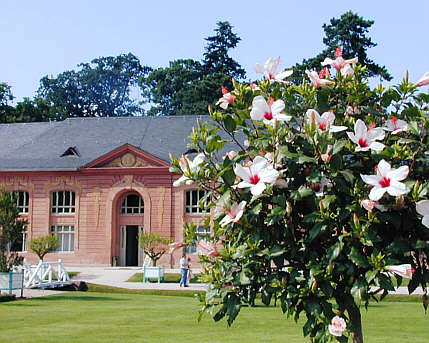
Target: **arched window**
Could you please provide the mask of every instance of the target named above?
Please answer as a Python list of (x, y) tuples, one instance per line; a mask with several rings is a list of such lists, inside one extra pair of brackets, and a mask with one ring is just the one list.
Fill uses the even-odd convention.
[(121, 206), (121, 214), (143, 214), (144, 212), (144, 204), (142, 199), (139, 195), (135, 194), (128, 194), (124, 199)]

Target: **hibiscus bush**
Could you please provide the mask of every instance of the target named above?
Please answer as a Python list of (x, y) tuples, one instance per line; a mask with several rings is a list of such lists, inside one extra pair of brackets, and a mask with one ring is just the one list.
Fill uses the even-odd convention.
[[(259, 293), (264, 304), (278, 302), (283, 313), (297, 320), (303, 315), (306, 319), (302, 332), (313, 342), (327, 342), (332, 340), (362, 342), (361, 309), (367, 307), (371, 299), (378, 301), (394, 290), (390, 272), (394, 271), (399, 285), (403, 276), (411, 278), (407, 288), (411, 294), (418, 286), (425, 291), (422, 299), (425, 310), (428, 303), (426, 288), (429, 277), (427, 257), (429, 253), (429, 120), (429, 95), (421, 92), (419, 87), (429, 83), (429, 73), (415, 83), (410, 82), (407, 74), (399, 85), (389, 88), (379, 85), (372, 90), (365, 78), (365, 69), (356, 59), (344, 60), (339, 47), (335, 59), (327, 58), (321, 71), (307, 71), (308, 79), (297, 85), (289, 84), (286, 79), (293, 71), (276, 72), (280, 59), (269, 59), (264, 66), (257, 65), (256, 70), (265, 76), (255, 84), (234, 83), (234, 90), (225, 90), (215, 109), (211, 109), (211, 121), (200, 121), (190, 137), (190, 145), (199, 155), (173, 158), (173, 171), (183, 174), (175, 185), (195, 183), (199, 187), (208, 191), (207, 199), (201, 200), (201, 207), (207, 203), (212, 215), (204, 223), (211, 228), (212, 235), (204, 245), (202, 280), (209, 283), (201, 311), (210, 313), (216, 321), (225, 317), (229, 325), (233, 322), (243, 305), (252, 306)], [(191, 223), (187, 228), (188, 240), (195, 240)]]

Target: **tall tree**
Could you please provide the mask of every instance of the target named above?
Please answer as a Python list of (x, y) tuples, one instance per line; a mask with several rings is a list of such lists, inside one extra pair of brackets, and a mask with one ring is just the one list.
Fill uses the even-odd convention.
[(8, 103), (14, 99), (14, 98), (11, 91), (11, 86), (10, 86), (6, 83), (2, 82), (1, 84), (0, 82), (0, 123), (4, 123), (11, 122), (8, 119), (13, 111), (13, 107)]
[(60, 109), (71, 117), (91, 117), (98, 116), (103, 117), (136, 115), (142, 113), (143, 110), (137, 102), (131, 98), (130, 93), (132, 87), (137, 85), (138, 79), (148, 72), (150, 68), (141, 66), (140, 62), (137, 57), (130, 53), (121, 55), (114, 57), (101, 57), (93, 60), (89, 63), (85, 63), (79, 64), (80, 70), (74, 71), (66, 71), (53, 78), (46, 76), (41, 79), (38, 95), (48, 100), (55, 107)]
[(10, 87), (7, 83), (1, 82), (0, 85), (0, 106), (3, 106), (8, 105), (9, 101), (12, 101), (14, 98), (11, 91), (11, 85)]
[(207, 38), (207, 44), (203, 58), (201, 62), (190, 59), (171, 61), (168, 67), (156, 69), (149, 73), (147, 77), (142, 77), (139, 83), (142, 90), (143, 103), (151, 105), (151, 109), (147, 111), (147, 115), (173, 115), (204, 114), (208, 113), (207, 107), (219, 98), (222, 86), (232, 87), (232, 77), (239, 79), (245, 78), (245, 72), (237, 62), (228, 55), (229, 50), (236, 47), (240, 39), (232, 30), (232, 26), (227, 22), (217, 22), (216, 34)]
[(26, 97), (21, 101), (16, 103), (15, 107), (8, 118), (9, 122), (42, 122), (47, 121), (62, 120), (67, 117), (66, 113), (55, 107), (51, 105), (49, 101), (45, 99), (36, 96), (32, 99)]
[(374, 21), (364, 19), (355, 13), (348, 11), (339, 18), (332, 18), (329, 24), (324, 24), (323, 28), (325, 35), (323, 42), (327, 47), (323, 51), (313, 58), (304, 59), (302, 63), (298, 63), (293, 67), (294, 73), (292, 77), (294, 81), (299, 83), (305, 75), (305, 70), (320, 70), (322, 61), (327, 57), (335, 58), (335, 53), (338, 46), (342, 47), (343, 57), (346, 59), (358, 57), (359, 63), (367, 67), (367, 76), (372, 77), (377, 77), (390, 81), (392, 78), (385, 66), (380, 66), (367, 56), (367, 49), (377, 46), (367, 34)]
[(218, 73), (227, 75), (239, 79), (243, 79), (245, 76), (245, 70), (240, 66), (241, 65), (228, 55), (229, 50), (235, 48), (241, 39), (232, 31), (232, 27), (230, 23), (226, 21), (221, 21), (217, 23), (217, 28), (215, 29), (216, 35), (208, 37), (205, 39), (208, 43), (206, 46), (203, 61), (203, 66), (206, 74), (213, 74)]

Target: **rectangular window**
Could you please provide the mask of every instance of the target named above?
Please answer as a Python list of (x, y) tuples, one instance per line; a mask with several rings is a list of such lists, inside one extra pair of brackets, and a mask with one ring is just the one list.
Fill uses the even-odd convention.
[(27, 231), (23, 231), (21, 237), (14, 242), (13, 243), (9, 243), (7, 247), (7, 251), (14, 252), (23, 252), (27, 251)]
[(54, 191), (53, 193), (52, 191), (52, 196), (51, 213), (56, 214), (70, 214), (75, 213), (75, 192), (71, 191)]
[(51, 226), (51, 233), (56, 235), (59, 239), (60, 245), (57, 251), (63, 252), (67, 252), (74, 251), (74, 226), (60, 225), (54, 225), (56, 226)]
[(17, 206), (19, 208), (20, 214), (28, 214), (29, 202), (29, 193), (24, 191), (13, 191), (14, 194), (16, 198)]
[[(197, 235), (197, 241), (204, 240), (206, 236), (210, 235), (210, 229), (209, 227), (201, 226), (197, 226), (195, 229), (195, 231)], [(185, 250), (187, 254), (189, 254), (196, 253), (197, 249), (196, 242), (193, 242), (195, 243), (186, 246)]]
[[(185, 212), (189, 214), (203, 213), (207, 213), (207, 210), (203, 209), (209, 204), (208, 203), (208, 199), (206, 198), (207, 194), (207, 191), (203, 190), (188, 190), (190, 191), (186, 191), (186, 198), (185, 205), (186, 209)], [(204, 199), (204, 208), (200, 206), (200, 201)]]

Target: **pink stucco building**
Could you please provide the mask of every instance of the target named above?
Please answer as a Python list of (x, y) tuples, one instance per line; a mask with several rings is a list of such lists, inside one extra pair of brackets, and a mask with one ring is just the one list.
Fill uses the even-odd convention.
[[(0, 124), (0, 134), (2, 145), (0, 152), (0, 183), (5, 185), (9, 190), (18, 192), (18, 203), (22, 214), (28, 221), (28, 227), (21, 242), (14, 245), (14, 250), (22, 250), (22, 254), (33, 263), (38, 257), (26, 251), (28, 238), (54, 233), (59, 236), (61, 244), (59, 251), (46, 255), (46, 260), (56, 260), (60, 258), (68, 265), (106, 265), (137, 266), (143, 263), (142, 251), (138, 246), (138, 231), (143, 230), (154, 231), (178, 241), (183, 239), (182, 225), (186, 221), (199, 222), (204, 215), (197, 203), (205, 193), (191, 186), (173, 188), (173, 182), (180, 176), (169, 172), (169, 152), (178, 157), (187, 151), (187, 138), (196, 122), (195, 116), (173, 117), (82, 118), (48, 123)], [(164, 255), (159, 264), (169, 267), (177, 267), (181, 249), (172, 255)], [(188, 251), (195, 263), (198, 259), (195, 247), (189, 246)], [(202, 236), (209, 233), (200, 228)]]

